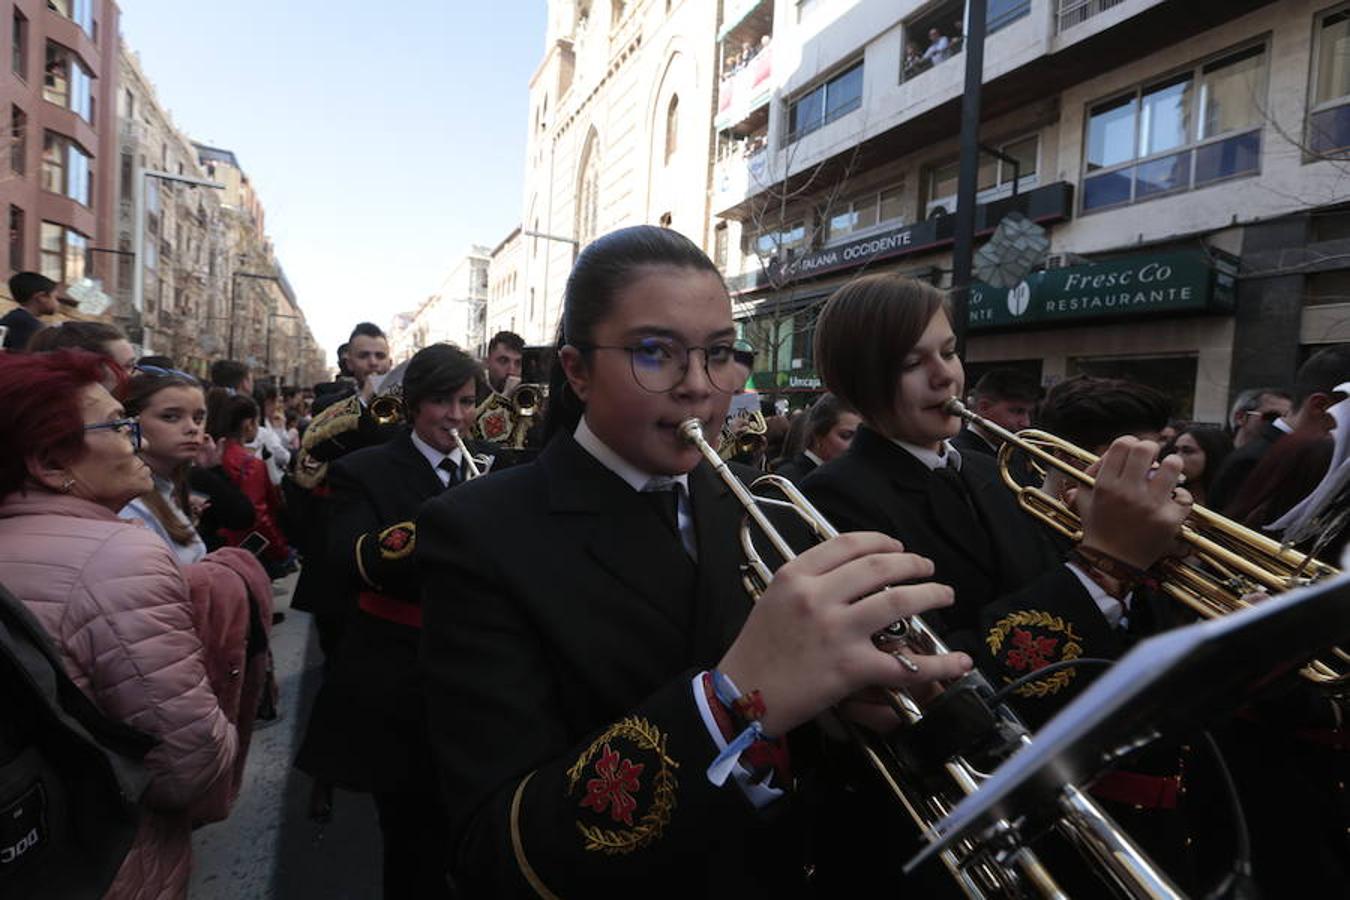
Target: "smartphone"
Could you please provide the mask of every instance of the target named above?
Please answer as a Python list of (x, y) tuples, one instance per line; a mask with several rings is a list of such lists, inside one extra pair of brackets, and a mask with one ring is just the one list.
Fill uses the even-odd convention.
[(270, 542), (258, 532), (254, 531), (248, 534), (240, 543), (239, 547), (252, 553), (256, 557), (260, 557), (263, 551), (268, 547)]

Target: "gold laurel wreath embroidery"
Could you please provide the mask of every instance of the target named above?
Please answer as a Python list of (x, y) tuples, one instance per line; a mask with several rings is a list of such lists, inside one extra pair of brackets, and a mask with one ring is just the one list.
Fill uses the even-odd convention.
[[(996, 657), (1011, 630), (1016, 627), (1038, 627), (1064, 635), (1065, 642), (1060, 656), (1061, 660), (1077, 659), (1082, 653), (1081, 636), (1077, 635), (1070, 623), (1042, 611), (1031, 610), (1012, 613), (997, 622), (986, 637), (986, 643)], [(1031, 682), (1013, 691), (1018, 697), (1041, 698), (1058, 692), (1068, 685), (1076, 673), (1073, 668), (1065, 668), (1047, 677)], [(1010, 683), (1015, 679), (1004, 676), (1004, 683)]]
[(612, 855), (629, 853), (640, 849), (660, 837), (676, 804), (675, 795), (678, 782), (671, 770), (680, 766), (666, 754), (666, 737), (653, 725), (640, 717), (629, 717), (613, 725), (599, 736), (568, 771), (568, 795), (573, 793), (585, 770), (601, 747), (614, 737), (625, 737), (641, 749), (655, 752), (660, 765), (653, 781), (654, 795), (651, 807), (632, 830), (609, 830), (576, 822), (577, 827), (586, 841), (584, 849)]

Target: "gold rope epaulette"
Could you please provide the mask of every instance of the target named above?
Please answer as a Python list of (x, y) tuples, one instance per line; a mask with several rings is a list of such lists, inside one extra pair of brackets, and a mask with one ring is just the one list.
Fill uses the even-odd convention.
[(328, 464), (317, 460), (306, 451), (302, 449), (299, 453), (293, 474), (294, 479), (298, 485), (306, 490), (313, 490), (325, 482)]
[(331, 451), (343, 449), (340, 443), (336, 448), (323, 446), (358, 428), (363, 410), (358, 396), (354, 394), (345, 400), (328, 407), (316, 416), (305, 432), (302, 444), (302, 450), (315, 458), (327, 462), (335, 454)]

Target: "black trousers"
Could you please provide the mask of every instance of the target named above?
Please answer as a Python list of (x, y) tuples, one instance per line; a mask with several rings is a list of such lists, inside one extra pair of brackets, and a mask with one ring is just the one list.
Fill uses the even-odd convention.
[(374, 793), (383, 843), (383, 900), (435, 900), (454, 897), (447, 880), (450, 849), (448, 818), (439, 794), (434, 787), (422, 792)]

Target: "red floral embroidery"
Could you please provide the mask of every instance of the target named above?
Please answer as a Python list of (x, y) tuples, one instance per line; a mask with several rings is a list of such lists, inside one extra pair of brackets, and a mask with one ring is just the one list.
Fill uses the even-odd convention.
[(1007, 666), (1019, 671), (1033, 671), (1044, 667), (1052, 661), (1051, 657), (1059, 642), (1056, 638), (1035, 636), (1028, 630), (1019, 628), (1013, 630), (1011, 646), (1006, 656)]
[(386, 533), (380, 545), (390, 552), (396, 552), (400, 551), (406, 547), (411, 539), (411, 535), (409, 531), (405, 529), (400, 529)]
[(507, 430), (507, 422), (504, 414), (497, 412), (485, 416), (481, 424), (483, 433), (486, 439), (491, 440), (495, 440), (503, 436)]
[(639, 777), (646, 766), (623, 759), (606, 743), (600, 756), (595, 763), (595, 771), (599, 777), (587, 781), (587, 794), (581, 801), (581, 805), (603, 813), (608, 806), (612, 821), (633, 825), (632, 814), (638, 806), (632, 794), (640, 789)]

